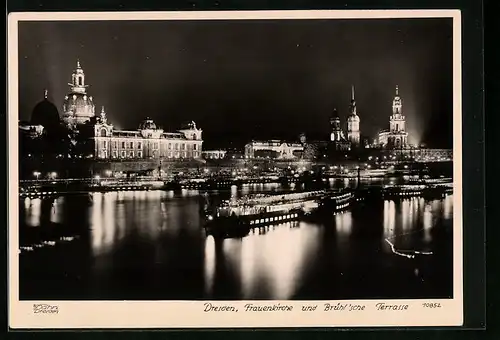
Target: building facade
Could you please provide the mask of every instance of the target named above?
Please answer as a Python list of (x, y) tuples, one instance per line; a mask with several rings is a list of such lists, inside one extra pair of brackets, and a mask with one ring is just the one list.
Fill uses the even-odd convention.
[(201, 157), (202, 151), (202, 130), (198, 129), (195, 123), (191, 122), (186, 128), (174, 133), (164, 131), (156, 126), (153, 120), (147, 118), (140, 125), (137, 130), (115, 130), (112, 124), (108, 124), (106, 114), (103, 108), (97, 122), (94, 126), (94, 157), (98, 159), (124, 160), (127, 159), (160, 159), (162, 158), (175, 160), (184, 159), (196, 159)]
[(226, 157), (227, 151), (225, 150), (206, 150), (202, 152), (202, 157), (205, 159), (223, 159)]
[(352, 86), (351, 93), (351, 100), (349, 108), (349, 115), (347, 121), (347, 138), (351, 145), (356, 147), (360, 145), (360, 119), (357, 114), (357, 110), (355, 98), (354, 93), (354, 86)]
[(390, 117), (389, 126), (389, 130), (380, 132), (378, 138), (378, 144), (383, 147), (390, 148), (399, 149), (406, 148), (408, 144), (408, 134), (406, 131), (406, 119), (403, 114), (402, 107), (402, 100), (399, 94), (399, 89), (396, 84), (396, 92), (395, 96), (393, 100), (392, 109), (392, 114)]
[[(266, 157), (280, 159), (290, 159), (299, 158), (303, 155), (304, 147), (301, 143), (288, 143), (278, 140), (271, 140), (269, 141), (253, 141), (245, 145), (245, 158), (252, 159), (258, 157)], [(260, 151), (261, 155), (258, 155)]]

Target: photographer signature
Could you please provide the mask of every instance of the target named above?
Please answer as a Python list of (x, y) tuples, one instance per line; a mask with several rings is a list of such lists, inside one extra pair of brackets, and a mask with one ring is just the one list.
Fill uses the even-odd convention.
[(58, 306), (54, 305), (44, 304), (34, 304), (33, 307), (33, 311), (35, 314), (40, 313), (46, 313), (55, 314), (59, 313), (59, 311)]

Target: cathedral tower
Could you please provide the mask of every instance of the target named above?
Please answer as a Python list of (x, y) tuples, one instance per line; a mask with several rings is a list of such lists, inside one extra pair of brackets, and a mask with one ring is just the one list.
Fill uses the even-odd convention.
[(360, 130), (359, 126), (360, 122), (360, 119), (356, 111), (357, 111), (354, 93), (354, 84), (351, 90), (351, 102), (349, 108), (349, 116), (347, 120), (347, 136), (349, 140), (353, 146), (358, 146), (360, 142)]
[(72, 75), (71, 79), (71, 83), (68, 83), (70, 90), (64, 101), (63, 108), (63, 121), (70, 127), (76, 127), (76, 125), (83, 124), (95, 116), (95, 106), (92, 97), (87, 95), (87, 89), (88, 85), (85, 84), (85, 75), (79, 61), (77, 61), (77, 66)]

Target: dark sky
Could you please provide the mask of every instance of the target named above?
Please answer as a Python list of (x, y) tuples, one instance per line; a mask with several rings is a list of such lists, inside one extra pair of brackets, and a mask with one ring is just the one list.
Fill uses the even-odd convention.
[(20, 119), (28, 120), (34, 105), (42, 99), (44, 87), (49, 89), (49, 98), (60, 110), (77, 58), (81, 63), (98, 113), (104, 104), (110, 121), (118, 128), (135, 129), (143, 118), (149, 116), (166, 130), (176, 130), (183, 122), (194, 120), (203, 129), (206, 146), (217, 147), (231, 139), (240, 144), (252, 139), (296, 139), (301, 131), (315, 138), (327, 138), (329, 133), (328, 121), (333, 108), (337, 108), (344, 124), (350, 99), (351, 84), (355, 85), (362, 134), (372, 139), (380, 129), (387, 129), (395, 86), (399, 85), (411, 143), (426, 142), (429, 146), (452, 147), (452, 19), (379, 19), (375, 20), (287, 20), (253, 21), (170, 21), (24, 22), (19, 25), (19, 67)]

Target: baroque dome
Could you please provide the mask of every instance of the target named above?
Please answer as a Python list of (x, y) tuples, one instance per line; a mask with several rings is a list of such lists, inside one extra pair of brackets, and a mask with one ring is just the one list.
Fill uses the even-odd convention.
[(139, 125), (139, 129), (142, 130), (156, 130), (157, 128), (157, 127), (153, 120), (148, 118), (147, 118)]
[(66, 96), (63, 105), (63, 109), (66, 114), (71, 114), (76, 117), (87, 118), (92, 118), (95, 114), (95, 106), (93, 102), (93, 98), (85, 94), (77, 93), (71, 93)]
[(50, 130), (52, 128), (60, 124), (60, 118), (58, 110), (56, 106), (47, 99), (47, 93), (44, 99), (35, 106), (32, 112), (30, 123), (32, 125), (42, 125), (46, 129)]

